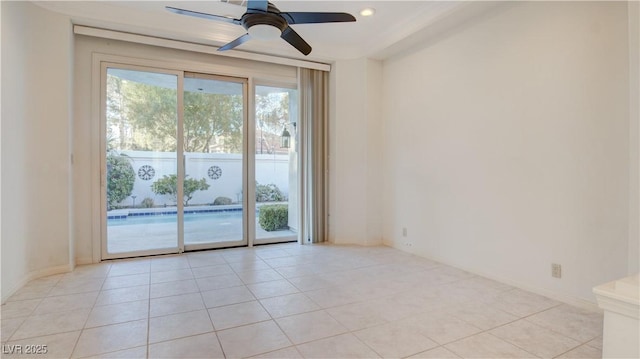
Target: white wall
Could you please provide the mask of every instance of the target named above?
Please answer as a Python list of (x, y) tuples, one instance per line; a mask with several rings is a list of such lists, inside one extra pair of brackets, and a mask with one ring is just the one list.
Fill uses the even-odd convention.
[(329, 239), (332, 243), (369, 245), (382, 244), (382, 222), (381, 218), (382, 192), (381, 188), (382, 180), (381, 156), (383, 150), (381, 128), (381, 115), (382, 65), (378, 60), (362, 59), (337, 61), (332, 67), (331, 82), (329, 141), (329, 186), (330, 190), (329, 211)]
[[(383, 73), (385, 174), (384, 231), (385, 243), (410, 252), (437, 259), (482, 274), (557, 297), (578, 298), (594, 302), (591, 287), (627, 274), (629, 170), (629, 82), (626, 3), (549, 3), (514, 4), (452, 31), (436, 43), (410, 51), (384, 62)], [(563, 270), (563, 279), (551, 278), (551, 263), (561, 263)], [(402, 227), (407, 227), (407, 237), (402, 236)]]
[(70, 147), (71, 92), (72, 42), (71, 27), (68, 18), (49, 12), (27, 2), (3, 2), (2, 7), (2, 223), (2, 302), (30, 279), (40, 276), (69, 270), (73, 265), (73, 259), (70, 255), (72, 237), (70, 229), (71, 219), (70, 186), (71, 182)]

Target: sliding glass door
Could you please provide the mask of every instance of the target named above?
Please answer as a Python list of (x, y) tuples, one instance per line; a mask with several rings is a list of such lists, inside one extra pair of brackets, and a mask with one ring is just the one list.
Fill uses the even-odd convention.
[(245, 107), (247, 84), (246, 80), (202, 74), (185, 73), (184, 86), (184, 160), (185, 166), (184, 189), (185, 206), (184, 213), (184, 242), (186, 250), (242, 245), (247, 243), (246, 226), (247, 213), (243, 195), (246, 191), (245, 140)]
[(296, 89), (271, 86), (255, 86), (255, 160), (254, 164), (256, 192), (255, 204), (257, 214), (255, 240), (256, 244), (280, 242), (297, 240), (298, 224), (298, 145), (297, 134), (298, 112), (298, 98)]
[[(262, 85), (250, 88), (248, 79), (178, 71), (163, 70), (109, 63), (102, 63), (102, 102), (104, 148), (101, 156), (102, 172), (102, 258), (107, 259), (215, 248), (279, 242), (296, 240), (299, 224), (298, 142), (297, 138), (298, 98), (296, 89)], [(249, 117), (248, 102), (250, 93), (255, 107)]]
[(103, 258), (117, 258), (142, 255), (178, 252), (186, 250), (243, 245), (247, 244), (246, 185), (246, 105), (247, 80), (182, 72), (173, 74), (150, 69), (104, 64), (103, 78), (104, 88), (104, 134), (105, 152), (103, 157), (103, 202), (106, 208), (103, 237)]
[(127, 68), (107, 67), (103, 73), (106, 99), (103, 103), (105, 119), (105, 155), (103, 159), (103, 202), (106, 209), (106, 241), (103, 241), (103, 258), (118, 257), (132, 253), (149, 254), (176, 252), (179, 246), (176, 182), (178, 170), (177, 162), (178, 148), (178, 75)]

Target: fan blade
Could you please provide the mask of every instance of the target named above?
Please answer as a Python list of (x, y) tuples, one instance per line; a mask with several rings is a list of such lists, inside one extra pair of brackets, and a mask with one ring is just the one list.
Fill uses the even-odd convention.
[(165, 8), (169, 11), (178, 14), (191, 16), (205, 19), (210, 20), (223, 21), (234, 24), (240, 24), (240, 20), (231, 18), (229, 17), (216, 15), (188, 10), (177, 8), (166, 6)]
[(226, 44), (218, 49), (217, 51), (224, 51), (232, 49), (244, 43), (250, 39), (251, 38), (249, 34), (248, 33), (243, 35), (229, 43)]
[(289, 24), (299, 24), (320, 23), (343, 22), (352, 22), (356, 21), (355, 17), (350, 14), (346, 13), (334, 13), (312, 12), (283, 12), (279, 14), (286, 19)]
[(282, 38), (306, 56), (310, 53), (312, 49), (310, 45), (298, 34), (290, 27), (288, 25), (283, 31), (281, 35), (281, 39)]
[(259, 10), (265, 12), (269, 11), (268, 10), (268, 0), (249, 0), (247, 3), (247, 9), (250, 10)]

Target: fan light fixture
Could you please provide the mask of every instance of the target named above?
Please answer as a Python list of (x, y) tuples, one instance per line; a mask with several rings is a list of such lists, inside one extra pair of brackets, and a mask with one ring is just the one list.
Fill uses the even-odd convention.
[(219, 52), (233, 49), (252, 39), (259, 39), (270, 40), (280, 37), (295, 48), (305, 56), (311, 53), (312, 47), (289, 25), (298, 24), (312, 24), (329, 23), (352, 22), (357, 20), (351, 14), (339, 12), (282, 12), (272, 3), (267, 0), (246, 0), (247, 11), (238, 19), (231, 17), (205, 13), (167, 6), (166, 9), (176, 14), (190, 16), (204, 19), (220, 21), (242, 26), (248, 32), (234, 40), (218, 48)]
[(376, 10), (373, 8), (366, 8), (360, 11), (360, 15), (364, 16), (365, 17), (371, 16), (375, 14)]
[(248, 33), (250, 34), (251, 38), (261, 40), (271, 40), (276, 39), (280, 37), (282, 33), (280, 29), (271, 25), (262, 24), (254, 25), (248, 29)]

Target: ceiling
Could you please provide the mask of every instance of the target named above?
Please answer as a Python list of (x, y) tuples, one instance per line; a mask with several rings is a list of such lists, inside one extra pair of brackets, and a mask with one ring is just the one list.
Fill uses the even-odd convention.
[[(367, 57), (375, 57), (379, 54), (389, 55), (389, 48), (400, 41), (457, 11), (465, 3), (449, 1), (408, 1), (398, 0), (386, 1), (364, 0), (328, 1), (322, 0), (272, 0), (281, 11), (301, 11), (348, 12), (355, 16), (357, 21), (353, 23), (319, 24), (305, 24), (292, 26), (313, 48), (312, 53), (306, 57), (282, 40), (265, 41), (253, 40), (238, 47), (236, 51), (246, 51), (319, 61), (329, 61)], [(198, 1), (86, 1), (39, 1), (35, 3), (41, 7), (70, 16), (74, 24), (96, 27), (191, 42), (216, 46), (220, 46), (246, 33), (242, 26), (169, 13), (164, 7), (168, 5), (196, 11), (240, 18), (247, 7), (236, 4), (244, 1), (223, 2), (218, 0)], [(376, 8), (375, 16), (364, 17), (359, 14), (360, 10), (369, 7)]]

